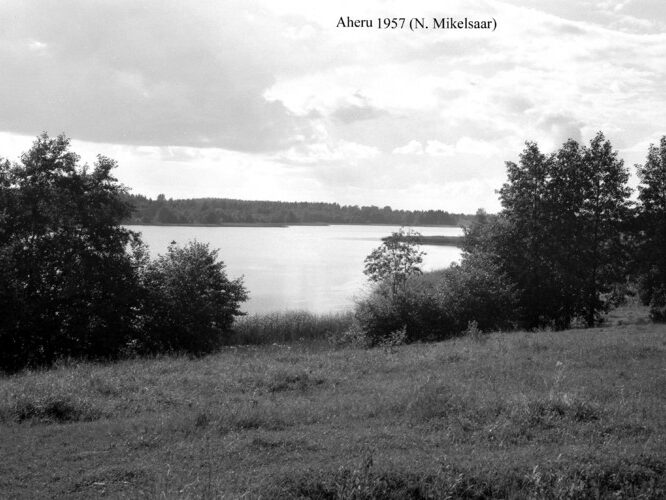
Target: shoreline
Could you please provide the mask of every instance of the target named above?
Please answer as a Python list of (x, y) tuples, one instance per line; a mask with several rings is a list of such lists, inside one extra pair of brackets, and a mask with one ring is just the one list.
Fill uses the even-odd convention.
[[(450, 246), (461, 247), (464, 239), (464, 235), (458, 236), (433, 235), (435, 236), (420, 236), (417, 238), (418, 244), (426, 246)], [(385, 241), (390, 237), (384, 237), (381, 241)], [(405, 241), (407, 238), (401, 238), (400, 241)]]
[[(422, 224), (412, 226), (389, 223), (327, 223), (323, 222), (301, 223), (251, 223), (247, 222), (211, 224), (195, 223), (149, 223), (131, 222), (121, 224), (124, 226), (144, 226), (167, 227), (208, 227), (212, 228), (219, 227), (276, 227), (285, 228), (295, 226), (309, 226), (313, 227), (328, 226), (375, 226), (426, 227), (458, 228), (462, 226), (456, 225)], [(422, 240), (426, 238), (440, 238), (440, 236), (429, 236), (427, 237), (421, 237)], [(448, 236), (441, 236), (443, 238), (448, 238)]]

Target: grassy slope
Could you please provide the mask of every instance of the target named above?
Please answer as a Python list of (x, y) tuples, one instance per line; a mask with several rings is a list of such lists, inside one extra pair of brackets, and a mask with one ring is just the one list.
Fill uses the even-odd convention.
[(180, 358), (127, 361), (109, 365), (84, 364), (0, 379), (0, 491), (3, 497), (65, 496), (84, 499), (98, 496), (235, 497), (250, 491), (249, 497), (306, 494), (352, 497), (352, 491), (380, 493), (387, 486), (438, 498), (448, 491), (460, 495), (481, 491), (488, 495), (560, 493), (584, 481), (628, 482), (624, 494), (643, 492), (655, 498), (663, 484), (666, 393), (666, 326), (642, 323), (560, 332), (492, 334), (483, 344), (468, 338), (385, 350), (330, 349), (320, 346), (284, 346), (232, 348), (197, 361)]

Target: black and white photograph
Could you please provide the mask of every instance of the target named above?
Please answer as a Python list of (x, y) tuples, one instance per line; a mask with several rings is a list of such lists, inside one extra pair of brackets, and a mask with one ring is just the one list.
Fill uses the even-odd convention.
[(486, 499), (666, 498), (666, 2), (662, 0), (317, 0), (0, 0), (0, 499)]

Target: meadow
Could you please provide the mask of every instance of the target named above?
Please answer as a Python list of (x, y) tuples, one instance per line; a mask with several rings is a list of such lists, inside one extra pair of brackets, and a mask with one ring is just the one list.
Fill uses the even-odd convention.
[(0, 491), (3, 498), (29, 497), (112, 498), (588, 498), (610, 497), (661, 498), (666, 494), (666, 325), (647, 322), (643, 309), (633, 307), (615, 312), (603, 327), (562, 331), (512, 332), (463, 337), (441, 342), (367, 349), (337, 346), (323, 339), (270, 345), (225, 347), (221, 352), (201, 358), (167, 357), (127, 360), (106, 364), (68, 362), (45, 371), (27, 371), (0, 378)]

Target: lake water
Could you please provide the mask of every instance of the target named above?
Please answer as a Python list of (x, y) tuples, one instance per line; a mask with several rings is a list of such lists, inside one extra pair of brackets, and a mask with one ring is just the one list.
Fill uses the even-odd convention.
[[(127, 227), (141, 233), (153, 256), (164, 252), (172, 240), (182, 245), (192, 240), (209, 243), (212, 248), (219, 249), (219, 257), (227, 265), (227, 273), (230, 278), (244, 277), (244, 283), (249, 292), (250, 297), (242, 309), (250, 314), (286, 310), (304, 310), (320, 313), (344, 311), (352, 307), (355, 299), (368, 291), (367, 277), (363, 274), (365, 256), (381, 244), (381, 238), (398, 230), (400, 226), (340, 225), (325, 226), (251, 227), (131, 226)], [(422, 246), (424, 252), (423, 271), (445, 268), (461, 257), (460, 248), (449, 246)], [(461, 227), (413, 227), (423, 235), (462, 235)]]

